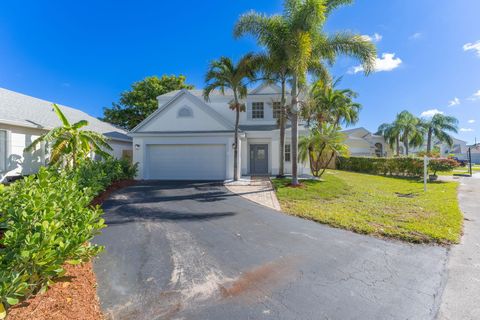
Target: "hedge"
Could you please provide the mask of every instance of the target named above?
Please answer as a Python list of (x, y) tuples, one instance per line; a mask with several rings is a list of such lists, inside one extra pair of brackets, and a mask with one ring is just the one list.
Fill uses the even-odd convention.
[(424, 160), (420, 158), (407, 157), (389, 158), (348, 157), (339, 157), (337, 160), (337, 169), (341, 170), (372, 174), (383, 175), (402, 176), (417, 177), (423, 175)]
[[(101, 162), (87, 161), (79, 165), (75, 170), (65, 171), (52, 168), (41, 168), (37, 174), (15, 182), (8, 187), (0, 189), (0, 228), (5, 232), (0, 241), (0, 309), (13, 305), (32, 294), (46, 290), (55, 278), (62, 276), (65, 272), (62, 266), (65, 263), (76, 264), (89, 259), (100, 252), (104, 248), (88, 243), (105, 225), (101, 216), (103, 212), (99, 206), (93, 207), (89, 205), (95, 196), (106, 188), (115, 180), (133, 178), (137, 169), (126, 161), (109, 159)], [(0, 310), (0, 318), (5, 316), (5, 310)]]

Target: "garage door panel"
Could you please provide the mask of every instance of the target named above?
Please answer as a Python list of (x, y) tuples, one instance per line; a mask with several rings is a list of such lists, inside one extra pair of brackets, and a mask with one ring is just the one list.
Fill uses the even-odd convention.
[(147, 176), (149, 179), (172, 180), (224, 180), (226, 172), (226, 152), (225, 145), (221, 144), (199, 144), (171, 145), (165, 144), (163, 145), (149, 145), (147, 148)]

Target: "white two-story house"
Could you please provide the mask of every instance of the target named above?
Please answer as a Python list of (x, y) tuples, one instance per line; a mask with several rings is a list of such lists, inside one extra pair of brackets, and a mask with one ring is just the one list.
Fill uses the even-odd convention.
[[(233, 180), (234, 132), (235, 112), (228, 108), (233, 96), (229, 90), (223, 94), (217, 90), (211, 93), (209, 101), (204, 100), (202, 90), (187, 90), (183, 89), (158, 96), (158, 109), (129, 133), (133, 140), (133, 161), (139, 164), (138, 179), (184, 180)], [(278, 175), (280, 163), (279, 159), (280, 145), (277, 121), (281, 95), (281, 89), (274, 85), (264, 84), (249, 92), (245, 102), (247, 111), (240, 114), (239, 170), (241, 175)], [(285, 153), (285, 173), (291, 172), (291, 153), (290, 142), (291, 132), (289, 127), (286, 132)], [(310, 172), (305, 164), (299, 163), (299, 174)], [(307, 134), (306, 128), (300, 126), (298, 135)]]

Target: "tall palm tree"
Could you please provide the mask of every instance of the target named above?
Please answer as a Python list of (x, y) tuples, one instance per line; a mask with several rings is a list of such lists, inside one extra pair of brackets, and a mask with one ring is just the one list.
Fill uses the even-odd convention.
[(236, 182), (239, 178), (238, 161), (238, 142), (239, 122), (240, 112), (245, 111), (245, 105), (239, 101), (247, 96), (247, 88), (248, 82), (255, 80), (255, 71), (256, 69), (254, 55), (250, 53), (241, 58), (236, 64), (229, 57), (221, 57), (220, 59), (212, 61), (206, 74), (205, 79), (206, 85), (203, 92), (204, 99), (208, 101), (211, 92), (216, 89), (220, 90), (222, 94), (225, 94), (225, 88), (231, 88), (234, 98), (229, 106), (235, 113), (234, 158), (234, 179)]
[[(290, 109), (292, 132), (292, 146), (291, 150), (292, 172), (292, 185), (298, 185), (297, 165), (298, 157), (298, 128), (299, 92), (306, 84), (308, 69), (316, 69), (318, 73), (326, 73), (325, 64), (332, 64), (338, 54), (345, 54), (359, 59), (363, 65), (366, 74), (374, 70), (375, 65), (376, 51), (374, 44), (360, 35), (345, 32), (338, 32), (332, 35), (328, 35), (324, 32), (323, 28), (327, 18), (332, 11), (338, 7), (353, 2), (353, 0), (285, 0), (283, 14), (269, 17), (253, 12), (248, 13), (240, 17), (235, 29), (236, 35), (250, 34), (256, 37), (259, 44), (270, 50), (271, 40), (282, 36), (284, 40), (284, 49), (287, 57), (285, 61), (291, 71), (291, 105)], [(265, 28), (273, 23), (277, 28)], [(271, 31), (277, 33), (272, 36)]]
[(405, 153), (408, 157), (409, 153), (409, 147), (417, 147), (422, 145), (424, 141), (425, 131), (424, 125), (421, 120), (409, 112), (405, 110), (398, 114), (396, 120), (397, 124), (401, 130), (402, 134), (402, 139), (405, 149)]
[(54, 110), (57, 116), (62, 122), (62, 126), (57, 127), (42, 135), (31, 143), (25, 150), (27, 153), (33, 151), (40, 142), (52, 143), (49, 164), (65, 164), (67, 167), (71, 164), (74, 168), (79, 161), (89, 156), (93, 152), (106, 158), (110, 155), (103, 150), (112, 150), (106, 139), (103, 135), (93, 131), (83, 130), (83, 128), (89, 124), (86, 120), (81, 120), (73, 124), (71, 124), (58, 106), (59, 105), (53, 104)]
[(280, 133), (279, 164), (279, 170), (278, 177), (284, 177), (285, 173), (284, 149), (285, 145), (286, 125), (288, 117), (287, 118), (286, 101), (287, 83), (290, 73), (290, 71), (284, 62), (285, 57), (284, 52), (277, 50), (272, 50), (265, 53), (257, 54), (255, 63), (259, 68), (262, 71), (264, 80), (270, 83), (279, 83), (281, 88), (281, 94), (279, 116), (277, 120)]
[(458, 121), (455, 117), (451, 116), (446, 116), (442, 114), (435, 114), (432, 118), (428, 120), (424, 120), (424, 124), (427, 131), (427, 153), (430, 153), (432, 149), (432, 138), (435, 137), (438, 141), (447, 143), (451, 146), (453, 143), (453, 138), (447, 133), (448, 131), (456, 133), (458, 132)]

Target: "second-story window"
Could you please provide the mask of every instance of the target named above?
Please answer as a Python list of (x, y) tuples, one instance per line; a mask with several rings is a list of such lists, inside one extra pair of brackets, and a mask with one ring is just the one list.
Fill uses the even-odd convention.
[(290, 144), (286, 144), (284, 147), (284, 158), (285, 162), (290, 162), (291, 160), (291, 148)]
[(264, 117), (264, 103), (262, 102), (253, 102), (252, 105), (252, 119), (263, 119)]
[(276, 119), (280, 118), (281, 110), (281, 102), (273, 102), (273, 118)]

